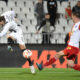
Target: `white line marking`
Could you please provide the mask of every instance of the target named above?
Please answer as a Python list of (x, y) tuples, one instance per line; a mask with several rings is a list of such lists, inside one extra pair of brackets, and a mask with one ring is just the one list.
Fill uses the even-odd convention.
[[(72, 73), (73, 74), (73, 73), (80, 73), (80, 72), (42, 72), (40, 71), (40, 72), (36, 72), (36, 73), (46, 73), (47, 74), (47, 73), (51, 73), (52, 74), (52, 73), (55, 74), (55, 73)], [(10, 74), (16, 74), (16, 73), (25, 73), (25, 72), (0, 72), (0, 74), (7, 74), (7, 73), (9, 74), (10, 73)], [(27, 72), (26, 73), (27, 73)]]

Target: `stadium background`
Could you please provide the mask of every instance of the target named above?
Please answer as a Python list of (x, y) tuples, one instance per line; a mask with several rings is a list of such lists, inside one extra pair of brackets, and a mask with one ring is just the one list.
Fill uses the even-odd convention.
[[(37, 60), (39, 62), (44, 62), (51, 57), (57, 52), (55, 51), (58, 51), (65, 48), (66, 44), (65, 46), (65, 37), (66, 35), (70, 30), (73, 24), (72, 20), (69, 21), (69, 24), (67, 24), (67, 20), (64, 18), (65, 10), (66, 6), (67, 8), (68, 2), (66, 1), (62, 2), (62, 5), (60, 5), (59, 1), (57, 1), (58, 7), (59, 18), (57, 22), (56, 23), (55, 27), (56, 27), (55, 31), (51, 33), (52, 37), (51, 38), (51, 44), (44, 44), (46, 45), (41, 44), (42, 38), (42, 34), (40, 33), (36, 34), (36, 31), (35, 26), (37, 22), (36, 23), (36, 19), (34, 15), (34, 5), (36, 4), (37, 0), (8, 0), (8, 1), (7, 5), (4, 1), (0, 1), (0, 14), (8, 10), (14, 10), (18, 19), (20, 20), (20, 22), (23, 26), (21, 27), (23, 31), (26, 44), (27, 48), (32, 50), (33, 54), (32, 60), (33, 60), (35, 66), (36, 68), (36, 64)], [(8, 52), (7, 47), (7, 43), (6, 36), (5, 36), (1, 38), (0, 39), (0, 67), (28, 67), (28, 63), (25, 63), (26, 61), (22, 56), (17, 44), (13, 45), (14, 51), (15, 52), (11, 52), (13, 53)], [(49, 67), (49, 68), (53, 67), (62, 68), (67, 68), (67, 64), (65, 60), (65, 58), (61, 58), (59, 62), (58, 60), (59, 65), (57, 67), (56, 64), (57, 66), (56, 62), (54, 65), (50, 66)], [(71, 3), (71, 8), (76, 4), (78, 0), (69, 0)], [(45, 57), (45, 61), (44, 58), (42, 61), (41, 54), (42, 56), (47, 55)], [(77, 58), (75, 62), (75, 63), (79, 63), (79, 59)], [(1, 28), (0, 31), (2, 30)], [(58, 22), (59, 20), (59, 24)], [(35, 59), (36, 57), (36, 61)], [(50, 52), (51, 51), (53, 52)], [(43, 54), (44, 52), (44, 55)], [(49, 54), (50, 53), (52, 54)], [(25, 65), (27, 66), (24, 66)]]

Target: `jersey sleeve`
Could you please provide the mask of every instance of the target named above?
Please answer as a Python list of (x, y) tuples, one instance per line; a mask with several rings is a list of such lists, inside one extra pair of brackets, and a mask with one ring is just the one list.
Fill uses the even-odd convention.
[(0, 37), (5, 36), (3, 35), (7, 35), (6, 34), (11, 26), (10, 27), (10, 23), (7, 23), (4, 27), (0, 34)]

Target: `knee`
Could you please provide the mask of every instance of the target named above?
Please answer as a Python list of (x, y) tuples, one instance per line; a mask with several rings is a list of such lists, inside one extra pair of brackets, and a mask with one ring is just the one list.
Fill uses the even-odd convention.
[(15, 40), (12, 36), (8, 34), (7, 36), (7, 40), (9, 38), (13, 40)]
[(61, 55), (57, 53), (55, 56), (57, 59), (61, 57)]
[(11, 37), (8, 33), (7, 38), (11, 38)]
[(70, 68), (74, 67), (74, 64), (72, 63), (68, 63), (68, 67)]
[(57, 53), (56, 53), (55, 57), (58, 58), (59, 58), (65, 54), (61, 51)]
[(24, 45), (19, 45), (19, 46), (21, 50), (25, 50), (26, 48), (26, 46)]

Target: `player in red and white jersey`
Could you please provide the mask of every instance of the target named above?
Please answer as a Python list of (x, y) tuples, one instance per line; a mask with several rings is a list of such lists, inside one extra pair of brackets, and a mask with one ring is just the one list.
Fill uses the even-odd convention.
[(76, 57), (79, 52), (79, 47), (80, 33), (80, 8), (76, 6), (74, 6), (72, 10), (72, 19), (74, 23), (74, 24), (70, 33), (70, 38), (68, 42), (68, 46), (63, 50), (60, 51), (56, 53), (56, 55), (47, 62), (44, 64), (40, 64), (36, 63), (39, 70), (41, 70), (45, 67), (52, 64), (58, 59), (62, 56), (66, 56), (68, 64), (68, 67), (72, 68), (76, 70), (80, 71), (80, 65), (74, 63)]
[[(23, 53), (26, 49), (25, 43), (22, 30), (20, 27), (22, 25), (18, 25), (16, 22), (15, 16), (15, 12), (13, 11), (8, 11), (4, 13), (0, 16), (0, 26), (4, 28), (3, 29), (0, 34), (0, 38), (5, 35), (7, 34), (7, 35), (8, 43), (8, 49), (12, 51), (13, 49), (12, 48), (12, 44), (14, 44), (15, 39), (19, 45), (19, 46), (21, 50), (23, 56)], [(30, 68), (32, 73), (35, 73), (35, 70), (32, 62), (30, 58), (27, 58), (28, 63), (29, 61)], [(7, 33), (7, 32), (9, 31), (8, 35)]]
[(68, 44), (72, 46), (76, 46), (75, 47), (79, 48), (79, 44), (80, 34), (80, 21), (78, 22), (76, 22), (72, 28), (69, 41)]

